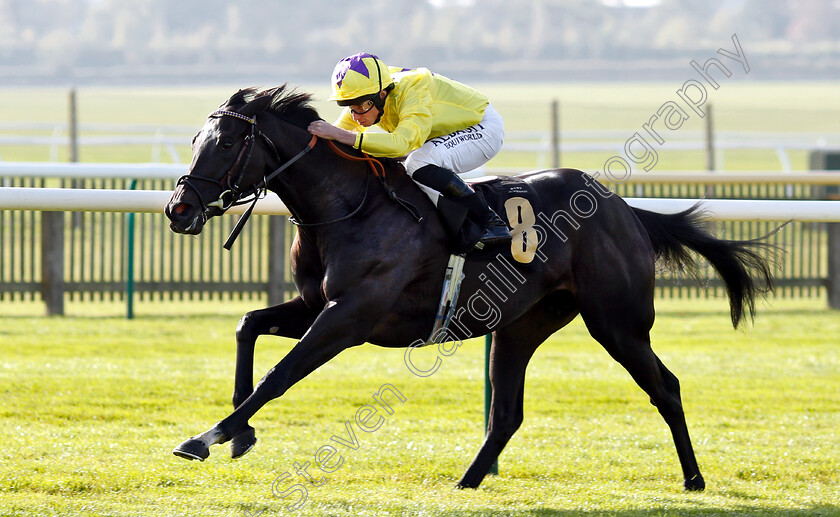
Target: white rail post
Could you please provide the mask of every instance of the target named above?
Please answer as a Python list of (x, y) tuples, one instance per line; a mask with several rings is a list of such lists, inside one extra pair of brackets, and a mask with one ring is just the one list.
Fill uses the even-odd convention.
[(78, 162), (78, 127), (77, 104), (77, 96), (75, 88), (71, 88), (68, 97), (68, 123), (69, 145), (69, 161), (74, 163)]
[(552, 158), (551, 167), (556, 169), (560, 167), (560, 107), (558, 99), (553, 99), (551, 106), (551, 138)]
[[(706, 106), (705, 127), (706, 164), (706, 169), (710, 172), (715, 171), (715, 157), (714, 140), (713, 117), (713, 108), (711, 104)], [(712, 184), (707, 184), (705, 191), (705, 198), (715, 198), (715, 186)]]
[(706, 166), (707, 171), (714, 171), (716, 166), (715, 163), (714, 135), (713, 122), (713, 106), (710, 104), (706, 106), (705, 129)]

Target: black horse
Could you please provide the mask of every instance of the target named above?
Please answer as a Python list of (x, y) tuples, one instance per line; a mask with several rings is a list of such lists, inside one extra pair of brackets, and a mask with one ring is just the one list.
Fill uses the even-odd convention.
[[(211, 445), (231, 441), (232, 457), (242, 456), (257, 440), (248, 420), (264, 405), (345, 349), (367, 342), (384, 347), (412, 347), (427, 341), (435, 319), (450, 243), (432, 203), (413, 183), (397, 160), (379, 160), (390, 189), (384, 189), (366, 162), (348, 160), (342, 153), (361, 156), (356, 150), (315, 140), (305, 129), (318, 115), (310, 105), (310, 96), (282, 86), (268, 90), (242, 89), (211, 115), (194, 140), (189, 174), (181, 179), (165, 209), (173, 231), (197, 235), (210, 217), (222, 214), (231, 205), (266, 188), (281, 197), (299, 226), (291, 251), (291, 267), (299, 295), (286, 303), (245, 314), (236, 330), (237, 354), (232, 413), (207, 431), (180, 444), (173, 452), (187, 459), (206, 459)], [(697, 269), (692, 251), (706, 258), (721, 276), (729, 294), (732, 322), (736, 328), (745, 313), (753, 314), (755, 294), (772, 288), (770, 266), (758, 252), (761, 242), (719, 240), (705, 230), (697, 207), (678, 214), (665, 215), (633, 208), (579, 170), (563, 169), (532, 173), (476, 186), (510, 223), (514, 236), (512, 245), (472, 254), (467, 261), (459, 302), (445, 339), (451, 341), (491, 333), (490, 374), (492, 397), (489, 425), (483, 445), (457, 486), (477, 488), (523, 419), (523, 395), (526, 366), (539, 345), (580, 313), (591, 335), (621, 364), (650, 398), (671, 430), (688, 491), (706, 487), (696, 462), (682, 408), (678, 380), (651, 350), (649, 333), (654, 321), (654, 277), (656, 259), (691, 272)], [(291, 351), (253, 387), (253, 362), (256, 337), (269, 334), (299, 339)], [(404, 207), (409, 204), (419, 208), (422, 222)], [(396, 191), (404, 203), (393, 202)]]

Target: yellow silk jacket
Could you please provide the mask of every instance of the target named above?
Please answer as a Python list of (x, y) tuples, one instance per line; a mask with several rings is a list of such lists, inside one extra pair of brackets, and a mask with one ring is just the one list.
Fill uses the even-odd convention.
[(424, 68), (408, 69), (388, 67), (396, 87), (387, 96), (382, 116), (378, 124), (386, 133), (373, 132), (365, 133), (366, 128), (354, 121), (350, 109), (346, 107), (334, 124), (343, 129), (359, 132), (354, 147), (374, 156), (387, 157), (401, 157), (418, 148), (430, 139), (464, 129), (480, 122), (489, 101), (484, 95), (469, 87)]

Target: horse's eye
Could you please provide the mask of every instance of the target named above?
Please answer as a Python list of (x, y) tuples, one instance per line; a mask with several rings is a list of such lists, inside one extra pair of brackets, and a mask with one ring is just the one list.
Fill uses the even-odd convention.
[(226, 141), (222, 141), (220, 145), (222, 149), (226, 151), (232, 149), (234, 143), (230, 140), (224, 140)]

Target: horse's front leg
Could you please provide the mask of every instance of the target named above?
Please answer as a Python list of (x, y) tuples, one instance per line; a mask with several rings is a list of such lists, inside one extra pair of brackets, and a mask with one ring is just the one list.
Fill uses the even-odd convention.
[[(240, 321), (236, 331), (236, 344), (237, 348), (234, 387), (232, 401), (234, 410), (253, 393), (253, 375), (254, 353), (257, 338), (262, 335), (272, 335), (300, 339), (312, 324), (320, 311), (313, 310), (304, 303), (302, 297), (298, 296), (288, 302), (267, 308), (246, 313)], [(248, 452), (256, 442), (254, 430), (250, 426), (232, 438), (231, 456), (236, 459)]]
[(364, 343), (382, 314), (379, 304), (366, 302), (364, 297), (358, 296), (330, 302), (317, 317), (312, 325), (291, 351), (261, 379), (253, 391), (231, 414), (205, 433), (187, 440), (173, 450), (174, 454), (189, 459), (206, 459), (209, 455), (209, 446), (219, 443), (223, 443), (242, 434), (244, 443), (253, 430), (247, 422), (267, 402), (282, 395), (294, 384), (345, 349)]

